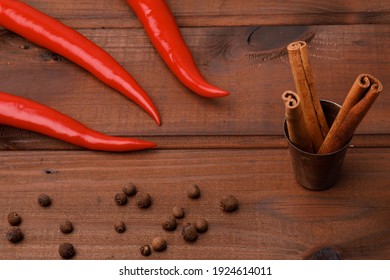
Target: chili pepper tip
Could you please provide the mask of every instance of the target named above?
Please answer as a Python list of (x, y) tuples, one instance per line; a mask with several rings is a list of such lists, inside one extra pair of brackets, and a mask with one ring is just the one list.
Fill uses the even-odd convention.
[(229, 95), (230, 95), (230, 93), (226, 91), (220, 89), (216, 91), (215, 92), (215, 97), (225, 97)]
[(121, 147), (119, 144), (117, 148), (114, 148), (110, 151), (124, 152), (129, 151), (144, 150), (149, 149), (153, 149), (157, 148), (157, 144), (153, 142), (139, 139), (130, 138), (128, 139), (124, 138), (124, 141), (128, 140), (128, 143), (123, 142), (123, 144)]
[(157, 144), (153, 142), (145, 141), (144, 147), (147, 149), (152, 149), (157, 148)]
[(219, 98), (224, 97), (229, 95), (230, 93), (217, 87), (210, 84), (205, 81), (203, 82), (205, 83), (189, 87), (193, 90), (193, 91), (200, 95), (204, 97), (211, 98)]
[(149, 103), (152, 105), (146, 106), (141, 106), (158, 125), (161, 126), (162, 123), (160, 115), (153, 103)]
[(156, 122), (160, 127), (162, 123), (160, 117), (159, 117), (155, 119)]

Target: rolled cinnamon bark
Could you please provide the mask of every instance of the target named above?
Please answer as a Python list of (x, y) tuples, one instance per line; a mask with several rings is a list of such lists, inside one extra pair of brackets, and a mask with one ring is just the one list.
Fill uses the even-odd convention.
[(282, 96), (285, 106), (285, 115), (287, 128), (288, 132), (288, 136), (290, 140), (295, 146), (304, 151), (313, 153), (312, 144), (308, 135), (306, 126), (303, 114), (302, 104), (298, 94), (292, 91), (285, 91)]
[(361, 122), (383, 89), (381, 82), (376, 78), (368, 74), (362, 74), (358, 76), (350, 90), (328, 134), (320, 148), (318, 153), (322, 154), (334, 152), (346, 145), (353, 135), (358, 126)]
[(329, 128), (324, 114), (314, 85), (314, 80), (309, 60), (308, 47), (305, 41), (297, 41), (288, 45), (287, 49), (297, 92), (301, 99), (305, 121), (310, 139), (314, 148), (315, 153), (320, 147), (329, 130)]

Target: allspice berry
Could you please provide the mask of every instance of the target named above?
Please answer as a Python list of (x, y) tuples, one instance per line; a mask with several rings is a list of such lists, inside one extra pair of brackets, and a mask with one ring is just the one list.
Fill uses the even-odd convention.
[(161, 237), (157, 237), (152, 240), (152, 246), (155, 251), (159, 252), (164, 251), (167, 247), (167, 243), (165, 239)]
[(136, 204), (137, 204), (139, 208), (147, 208), (151, 205), (152, 199), (151, 201), (151, 197), (149, 193), (142, 192), (138, 192), (136, 195)]
[(231, 212), (235, 211), (238, 207), (238, 200), (232, 195), (227, 195), (223, 197), (222, 198), (220, 202), (220, 206), (223, 211), (227, 212)]
[(185, 215), (184, 209), (182, 207), (176, 206), (172, 209), (172, 214), (175, 218), (180, 219), (184, 217)]
[(72, 258), (75, 254), (75, 250), (74, 246), (70, 243), (61, 243), (59, 247), (59, 254), (62, 258), (67, 259), (68, 259)]
[(20, 224), (21, 223), (21, 219), (20, 215), (16, 212), (10, 212), (7, 216), (8, 223), (12, 226), (16, 226)]
[(136, 187), (133, 183), (129, 182), (131, 183), (127, 183), (123, 188), (123, 192), (128, 196), (133, 196), (135, 195), (137, 191)]
[(162, 225), (163, 229), (169, 231), (173, 231), (176, 227), (177, 223), (176, 222), (176, 218), (172, 215), (170, 215), (166, 217), (164, 221), (163, 219)]
[(60, 225), (60, 231), (65, 234), (68, 234), (72, 232), (73, 230), (73, 224), (68, 220), (64, 220)]
[(118, 222), (120, 223), (115, 224), (115, 227), (114, 225), (116, 232), (121, 233), (125, 232), (126, 228), (126, 227), (123, 221)]
[(140, 252), (143, 256), (147, 256), (151, 255), (152, 251), (150, 246), (148, 245), (144, 245), (140, 247)]
[(127, 201), (127, 197), (125, 193), (117, 193), (114, 198), (115, 201), (117, 205), (124, 205), (126, 204), (128, 200)]
[(200, 189), (198, 185), (195, 184), (191, 186), (187, 189), (187, 194), (189, 198), (196, 199), (200, 197)]
[(195, 223), (196, 230), (200, 233), (202, 233), (206, 232), (208, 228), (208, 224), (206, 220), (202, 218), (198, 219), (197, 219)]
[(50, 196), (49, 196), (46, 194), (41, 194), (39, 195), (37, 200), (39, 204), (43, 207), (47, 207), (51, 205), (51, 200)]
[(183, 225), (182, 234), (183, 237), (185, 241), (192, 242), (196, 241), (198, 237), (198, 233), (196, 228), (194, 224), (188, 223), (187, 223)]
[(15, 226), (13, 227), (11, 227), (6, 233), (6, 239), (12, 243), (16, 243), (22, 240), (23, 238), (23, 234), (19, 227)]

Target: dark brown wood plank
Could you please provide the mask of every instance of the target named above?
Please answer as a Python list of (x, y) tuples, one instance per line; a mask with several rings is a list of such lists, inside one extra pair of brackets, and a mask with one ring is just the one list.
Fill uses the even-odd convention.
[[(138, 107), (69, 61), (37, 46), (0, 27), (0, 90), (33, 99), (69, 115), (97, 130), (114, 135), (133, 136), (158, 142), (159, 150), (117, 154), (90, 152), (35, 133), (0, 125), (0, 232), (0, 259), (58, 259), (58, 244), (67, 241), (74, 243), (77, 251), (76, 259), (142, 259), (138, 248), (159, 234), (168, 240), (168, 251), (153, 254), (149, 259), (304, 259), (321, 247), (334, 247), (344, 259), (390, 259), (390, 192), (389, 188), (390, 154), (390, 98), (387, 92), (390, 55), (390, 2), (381, 0), (327, 1), (288, 0), (276, 1), (227, 0), (221, 1), (167, 0), (175, 16), (201, 70), (209, 81), (232, 92), (231, 96), (220, 100), (206, 100), (185, 89), (172, 75), (154, 50), (135, 16), (124, 0), (79, 1), (73, 0), (25, 0), (31, 5), (75, 28), (111, 53), (140, 83), (148, 92), (161, 112), (163, 124), (160, 128)], [(341, 103), (357, 75), (364, 72), (379, 77), (385, 89), (357, 131), (347, 155), (339, 182), (331, 189), (321, 192), (307, 191), (295, 182), (282, 128), (283, 119), (282, 92), (294, 86), (285, 49), (294, 40), (306, 40), (309, 44), (311, 61), (320, 98)], [(186, 208), (187, 217), (178, 224), (204, 217), (210, 222), (209, 231), (193, 244), (184, 243), (179, 228), (173, 232), (163, 232), (160, 221), (176, 204)], [(154, 202), (150, 209), (138, 210), (132, 198), (127, 206), (116, 206), (112, 197), (130, 180), (142, 191), (150, 192)], [(8, 228), (6, 217), (9, 211), (17, 211), (24, 218), (21, 226), (26, 238), (19, 244), (9, 244), (4, 235)], [(223, 213), (219, 208), (219, 198), (226, 193), (233, 193), (240, 201), (239, 211), (229, 214)], [(199, 200), (188, 200), (184, 189), (195, 183), (201, 187), (202, 195)], [(65, 237), (58, 228), (62, 219), (69, 219), (75, 224), (75, 231)], [(48, 193), (53, 199), (52, 207), (44, 209), (37, 205), (36, 198), (41, 193)], [(129, 229), (122, 235), (117, 234), (113, 227), (118, 220), (124, 220)]]
[[(260, 0), (255, 1), (249, 0), (219, 0), (207, 1), (185, 0), (167, 0), (168, 3), (180, 26), (232, 26), (255, 25), (297, 25), (343, 24), (390, 23), (390, 5), (387, 1), (377, 0), (369, 1), (357, 0), (343, 1), (331, 0), (327, 1), (289, 0), (274, 1)], [(98, 2), (70, 0), (65, 2), (60, 0), (49, 1), (41, 0), (27, 0), (25, 2), (73, 27), (82, 28), (117, 28), (140, 27), (139, 22), (124, 0), (102, 0)]]
[[(205, 99), (194, 94), (181, 85), (162, 62), (149, 42), (142, 29), (105, 30), (101, 29), (84, 29), (80, 31), (109, 51), (128, 70), (147, 91), (161, 112), (163, 124), (160, 128), (140, 109), (130, 101), (102, 84), (88, 73), (72, 63), (30, 43), (7, 31), (1, 31), (0, 65), (0, 87), (3, 91), (26, 97), (50, 106), (76, 119), (97, 130), (114, 135), (154, 136), (263, 135), (282, 135), (283, 108), (280, 96), (283, 91), (294, 88), (292, 76), (285, 48), (291, 41), (302, 39), (309, 41), (311, 61), (320, 98), (342, 103), (350, 87), (358, 74), (366, 72), (378, 77), (386, 89), (374, 105), (357, 131), (358, 134), (390, 134), (390, 128), (390, 95), (385, 93), (390, 80), (389, 73), (390, 50), (389, 45), (390, 25), (354, 25), (350, 26), (328, 26), (230, 27), (183, 29), (183, 34), (191, 49), (201, 70), (209, 81), (230, 91), (232, 96), (218, 100)], [(23, 138), (27, 132), (2, 127), (2, 137)]]
[[(58, 259), (57, 248), (61, 242), (70, 241), (77, 247), (77, 259), (140, 259), (139, 247), (156, 236), (164, 236), (168, 242), (168, 250), (162, 253), (153, 253), (150, 259), (304, 259), (315, 249), (325, 246), (337, 247), (344, 259), (390, 259), (390, 228), (388, 223), (390, 216), (390, 191), (389, 187), (390, 157), (389, 149), (349, 149), (339, 181), (332, 189), (321, 192), (308, 191), (295, 183), (287, 149), (257, 150), (232, 150), (193, 150), (142, 152), (129, 154), (114, 154), (82, 152), (0, 152), (0, 172), (1, 184), (0, 207), (0, 230), (3, 234), (9, 228), (5, 217), (9, 211), (16, 211), (24, 218), (20, 227), (26, 236), (20, 244), (12, 244), (5, 240), (4, 235), (0, 239), (0, 259)], [(187, 216), (179, 224), (202, 217), (209, 221), (209, 231), (200, 237), (196, 243), (188, 244), (182, 240), (179, 229), (173, 232), (163, 232), (160, 223), (163, 217), (176, 205), (184, 206)], [(149, 192), (153, 198), (152, 208), (140, 210), (136, 206), (133, 198), (123, 207), (115, 205), (113, 197), (129, 181), (135, 183), (140, 191)], [(240, 202), (238, 211), (230, 214), (224, 213), (219, 209), (219, 199), (225, 194), (234, 194)], [(62, 235), (57, 228), (63, 219), (69, 219), (75, 224), (75, 231), (69, 235)], [(201, 187), (202, 195), (197, 201), (186, 198), (186, 188), (195, 183)], [(47, 210), (37, 205), (36, 198), (41, 193), (48, 193), (54, 202)], [(117, 234), (113, 227), (115, 222), (122, 219), (128, 226), (128, 231), (122, 235)]]

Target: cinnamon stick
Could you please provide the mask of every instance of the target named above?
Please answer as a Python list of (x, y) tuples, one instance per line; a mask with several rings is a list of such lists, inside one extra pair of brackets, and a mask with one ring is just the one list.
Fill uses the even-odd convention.
[(334, 152), (346, 145), (353, 135), (358, 126), (361, 122), (383, 89), (381, 82), (376, 78), (368, 74), (362, 74), (358, 76), (350, 90), (328, 134), (318, 152), (322, 154)]
[(312, 153), (312, 145), (309, 137), (308, 136), (307, 130), (303, 114), (303, 110), (301, 101), (299, 95), (292, 91), (285, 91), (282, 96), (285, 106), (285, 115), (287, 128), (288, 132), (288, 136), (290, 140), (295, 146), (304, 151)]
[(312, 143), (314, 152), (316, 152), (320, 147), (329, 130), (329, 128), (324, 114), (314, 85), (314, 80), (309, 60), (308, 47), (305, 41), (297, 41), (288, 45), (287, 49), (297, 92), (300, 96), (304, 113), (305, 122), (307, 127), (308, 133)]

